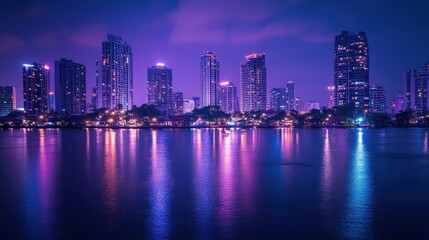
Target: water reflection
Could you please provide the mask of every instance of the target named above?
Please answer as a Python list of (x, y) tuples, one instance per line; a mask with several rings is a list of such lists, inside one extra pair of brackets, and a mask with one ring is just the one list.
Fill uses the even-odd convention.
[[(26, 223), (28, 230), (29, 238), (35, 238), (43, 236), (48, 238), (52, 237), (53, 231), (53, 226), (55, 219), (55, 209), (56, 205), (55, 198), (55, 188), (56, 164), (54, 156), (52, 147), (56, 145), (59, 141), (52, 130), (41, 129), (35, 130), (28, 130), (24, 129), (24, 148), (27, 154), (26, 161), (27, 170), (25, 176), (29, 179), (25, 182), (29, 183), (25, 192), (26, 196), (26, 214), (27, 218)], [(49, 138), (46, 137), (47, 131), (49, 131)]]
[[(192, 141), (195, 148), (193, 151), (193, 156), (195, 163), (194, 175), (195, 197), (196, 212), (197, 228), (197, 233), (198, 239), (207, 239), (210, 235), (210, 231), (209, 227), (212, 216), (213, 201), (213, 197), (211, 193), (211, 190), (213, 186), (212, 179), (212, 175), (210, 170), (212, 161), (210, 161), (210, 156), (208, 152), (203, 150), (210, 146), (210, 142), (207, 136), (204, 139), (202, 137), (202, 129), (196, 129), (193, 133), (193, 139)], [(204, 130), (206, 135), (207, 135), (207, 130)]]
[(236, 188), (236, 177), (233, 172), (234, 172), (234, 166), (232, 152), (231, 139), (234, 136), (223, 137), (221, 132), (217, 132), (219, 137), (217, 138), (221, 142), (220, 147), (222, 149), (220, 157), (219, 170), (219, 183), (220, 183), (218, 195), (220, 199), (218, 215), (220, 220), (220, 224), (225, 235), (226, 234), (230, 234), (236, 210), (237, 210), (237, 203), (236, 199), (237, 195)]
[(163, 132), (158, 136), (160, 132), (156, 130), (151, 130), (151, 175), (152, 173), (150, 184), (150, 208), (149, 212), (150, 216), (150, 226), (149, 226), (151, 235), (156, 239), (165, 239), (169, 237), (170, 218), (169, 214), (170, 194), (168, 160), (166, 146), (166, 138), (165, 136), (166, 132)]
[(426, 131), (424, 135), (423, 148), (423, 153), (427, 154), (428, 152), (428, 134)]
[(324, 129), (323, 155), (322, 172), (322, 178), (321, 182), (322, 190), (322, 207), (327, 213), (331, 212), (333, 192), (332, 194), (333, 171), (331, 151), (331, 145), (329, 137), (329, 129)]
[(369, 163), (367, 154), (363, 140), (363, 133), (362, 129), (359, 129), (357, 135), (357, 144), (351, 164), (351, 167), (348, 196), (346, 204), (346, 209), (342, 229), (344, 238), (349, 239), (364, 239), (373, 238), (372, 211), (372, 184), (369, 171)]
[[(423, 129), (385, 129), (385, 134), (377, 130), (329, 129), (265, 129), (231, 130), (228, 136), (217, 130), (206, 129), (186, 130), (71, 130), (23, 129), (0, 131), (0, 188), (5, 189), (4, 206), (0, 220), (14, 222), (9, 224), (21, 239), (52, 239), (66, 237), (76, 239), (85, 234), (103, 239), (115, 238), (132, 239), (148, 237), (158, 238), (209, 239), (263, 238), (267, 232), (294, 239), (309, 239), (327, 236), (343, 239), (387, 237), (383, 227), (396, 226), (406, 229), (417, 229), (417, 233), (422, 233), (425, 218), (429, 177), (427, 169), (421, 167), (422, 158), (428, 154), (428, 132)], [(398, 223), (397, 216), (402, 217), (408, 221)], [(403, 209), (404, 203), (413, 208)], [(401, 198), (390, 198), (399, 194)]]
[(106, 213), (110, 221), (113, 221), (116, 216), (118, 212), (117, 194), (118, 190), (118, 175), (117, 155), (116, 148), (117, 150), (116, 141), (116, 134), (115, 130), (106, 130), (104, 138), (105, 143), (104, 146), (104, 162), (105, 166), (104, 173), (105, 171), (104, 181), (104, 204), (106, 207)]

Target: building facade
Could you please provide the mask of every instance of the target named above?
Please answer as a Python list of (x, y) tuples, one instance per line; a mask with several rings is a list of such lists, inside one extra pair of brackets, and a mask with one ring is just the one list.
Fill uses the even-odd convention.
[(240, 99), (240, 104), (241, 112), (246, 112), (254, 110), (256, 111), (259, 110), (265, 111), (267, 107), (267, 72), (265, 64), (265, 56), (264, 52), (259, 54), (251, 54), (246, 56), (246, 63), (241, 64), (240, 79), (241, 90)]
[(416, 68), (409, 69), (405, 70), (404, 77), (403, 86), (405, 93), (405, 99), (406, 108), (414, 111), (417, 113), (423, 113), (428, 111), (428, 91), (429, 69), (429, 61), (425, 66)]
[(341, 34), (335, 37), (334, 52), (334, 106), (345, 106), (354, 105), (358, 111), (368, 110), (369, 106), (369, 51), (367, 38), (365, 32), (360, 32), (356, 34), (346, 31), (342, 31)]
[(50, 71), (49, 66), (36, 63), (31, 64), (23, 64), (23, 91), (24, 109), (27, 115), (34, 115), (45, 114), (49, 112), (49, 97), (50, 75)]
[(63, 58), (55, 62), (55, 72), (56, 112), (65, 114), (70, 115), (80, 115), (86, 113), (86, 67), (83, 65)]
[(188, 113), (192, 113), (192, 112), (195, 108), (195, 104), (194, 100), (190, 99), (184, 99), (183, 104), (183, 110), (184, 114)]
[(99, 67), (98, 60), (96, 60), (96, 68), (95, 77), (96, 83), (95, 87), (92, 88), (91, 101), (91, 111), (93, 112), (99, 108), (98, 101), (98, 92), (99, 74)]
[(219, 86), (219, 107), (220, 105), (222, 111), (226, 112), (231, 114), (236, 112), (239, 111), (238, 100), (237, 89), (232, 82), (227, 81), (225, 82), (221, 82)]
[(286, 86), (286, 92), (287, 96), (286, 101), (286, 110), (296, 110), (295, 95), (295, 83), (292, 81), (288, 81), (287, 85)]
[(394, 98), (391, 104), (390, 109), (391, 107), (391, 112), (392, 114), (396, 114), (400, 112), (405, 110), (407, 108), (406, 103), (404, 100), (404, 96), (403, 89), (399, 87), (397, 95)]
[(200, 97), (193, 97), (192, 99), (194, 102), (194, 108), (196, 108), (200, 109), (201, 107), (201, 102)]
[(314, 109), (316, 110), (320, 110), (320, 105), (319, 101), (308, 101), (304, 103), (303, 111), (308, 112), (309, 112)]
[(328, 98), (327, 107), (330, 108), (334, 107), (334, 93), (335, 87), (333, 86), (328, 86), (327, 90), (328, 92)]
[(183, 92), (173, 92), (173, 100), (175, 115), (181, 115), (183, 114), (184, 102), (183, 96)]
[(102, 108), (116, 109), (121, 108), (127, 110), (131, 110), (133, 103), (133, 55), (131, 46), (124, 42), (121, 37), (108, 34), (107, 36), (107, 40), (102, 42)]
[(370, 93), (370, 97), (369, 110), (373, 112), (381, 113), (385, 113), (386, 111), (387, 104), (386, 103), (386, 93), (385, 89), (381, 86), (377, 85), (371, 85), (369, 93)]
[(0, 86), (0, 116), (5, 116), (9, 114), (11, 112), (16, 109), (16, 91), (15, 87), (9, 86)]
[(218, 95), (219, 79), (219, 61), (216, 56), (214, 52), (207, 51), (201, 56), (200, 61), (200, 73), (201, 95), (201, 107), (210, 106), (214, 106), (218, 105), (219, 99)]
[(169, 115), (174, 114), (173, 94), (172, 89), (172, 69), (168, 68), (162, 63), (155, 64), (155, 66), (148, 68), (148, 73), (147, 96), (147, 100), (148, 104), (156, 105), (159, 110), (165, 115)]
[(288, 95), (287, 94), (287, 88), (273, 88), (270, 92), (270, 109), (277, 111), (282, 110), (287, 110)]
[(50, 112), (54, 112), (55, 110), (55, 93), (51, 91), (50, 93), (49, 91), (49, 110)]

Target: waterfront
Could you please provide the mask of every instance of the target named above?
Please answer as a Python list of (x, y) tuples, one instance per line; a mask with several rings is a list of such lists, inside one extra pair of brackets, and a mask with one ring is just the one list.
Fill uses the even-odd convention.
[(24, 239), (139, 239), (143, 238), (166, 239), (237, 239), (334, 238), (351, 239), (374, 238), (422, 238), (429, 233), (426, 227), (429, 217), (429, 129), (306, 129), (285, 128), (277, 129), (168, 129), (0, 129), (0, 161), (1, 219), (3, 236)]

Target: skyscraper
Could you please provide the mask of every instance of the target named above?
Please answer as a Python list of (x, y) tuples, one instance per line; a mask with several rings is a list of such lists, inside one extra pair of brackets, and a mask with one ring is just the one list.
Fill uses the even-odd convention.
[(347, 31), (342, 31), (341, 34), (335, 37), (334, 58), (334, 106), (341, 106), (354, 105), (358, 111), (362, 111), (369, 108), (369, 51), (367, 38), (365, 32), (360, 32), (356, 34), (350, 33)]
[(382, 86), (375, 85), (371, 85), (369, 92), (370, 98), (370, 100), (369, 107), (372, 112), (385, 113), (386, 111), (386, 92)]
[(50, 93), (49, 91), (49, 111), (51, 112), (55, 111), (55, 93), (51, 91)]
[(288, 81), (286, 89), (287, 94), (286, 105), (286, 110), (296, 110), (295, 97), (295, 83), (292, 81)]
[(174, 107), (175, 115), (182, 115), (183, 113), (184, 103), (183, 96), (183, 92), (173, 92), (173, 103)]
[(7, 115), (12, 111), (16, 109), (16, 94), (15, 87), (9, 86), (0, 86), (0, 116), (5, 116)]
[(309, 101), (305, 102), (302, 110), (305, 112), (309, 112), (314, 109), (316, 110), (320, 110), (320, 105), (319, 101)]
[(287, 88), (273, 88), (270, 92), (270, 109), (277, 111), (280, 110), (286, 110), (287, 106), (287, 99), (288, 97), (287, 92)]
[(155, 66), (148, 68), (148, 80), (147, 91), (148, 104), (156, 105), (158, 109), (168, 115), (172, 114), (174, 109), (173, 101), (172, 88), (172, 69), (167, 68), (163, 63), (157, 63)]
[(241, 64), (240, 81), (241, 87), (240, 104), (241, 112), (246, 112), (254, 110), (261, 110), (265, 111), (267, 107), (267, 82), (265, 60), (265, 56), (264, 52), (259, 54), (251, 54), (246, 56), (246, 63)]
[(194, 102), (194, 107), (199, 109), (200, 107), (201, 109), (201, 104), (200, 97), (193, 97), (192, 99)]
[(108, 34), (107, 36), (107, 40), (102, 42), (102, 107), (111, 109), (122, 108), (129, 111), (133, 105), (133, 55), (131, 46), (124, 42), (121, 37)]
[(194, 100), (190, 99), (184, 99), (183, 104), (183, 111), (186, 115), (186, 113), (191, 113), (195, 108), (195, 104)]
[(86, 67), (83, 65), (63, 58), (55, 62), (55, 77), (56, 107), (56, 112), (61, 113), (72, 115), (78, 115), (86, 113)]
[(23, 91), (24, 109), (27, 115), (35, 115), (47, 113), (49, 112), (49, 95), (48, 97), (50, 82), (50, 71), (48, 66), (36, 63), (31, 64), (23, 64)]
[(332, 108), (334, 105), (334, 91), (335, 87), (333, 86), (328, 86), (327, 91), (328, 89), (328, 105), (327, 103), (328, 108)]
[(96, 83), (95, 87), (92, 88), (91, 102), (91, 106), (93, 112), (94, 111), (99, 108), (98, 105), (98, 91), (99, 73), (99, 69), (98, 60), (96, 60), (96, 68), (95, 77)]
[(427, 112), (429, 103), (428, 92), (429, 68), (429, 61), (425, 66), (416, 68), (409, 69), (405, 70), (404, 77), (404, 82), (405, 98), (406, 108), (413, 110), (418, 113)]
[(397, 94), (393, 100), (391, 106), (391, 113), (396, 114), (406, 109), (406, 103), (404, 100), (404, 96), (403, 89), (401, 88), (399, 88)]
[(232, 82), (225, 81), (227, 82), (221, 82), (219, 88), (219, 107), (220, 105), (222, 111), (232, 114), (239, 110), (238, 106), (238, 102), (237, 89)]
[(207, 51), (200, 57), (200, 67), (201, 101), (201, 107), (218, 105), (218, 98), (219, 76), (219, 62), (214, 52)]

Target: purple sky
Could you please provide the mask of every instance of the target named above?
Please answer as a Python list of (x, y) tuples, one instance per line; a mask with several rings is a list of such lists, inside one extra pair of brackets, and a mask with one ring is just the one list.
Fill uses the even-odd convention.
[[(215, 51), (220, 61), (220, 81), (229, 80), (238, 85), (240, 64), (246, 54), (265, 52), (268, 78), (268, 89), (285, 86), (290, 79), (296, 83), (296, 95), (306, 100), (319, 100), (324, 106), (327, 101), (326, 86), (333, 83), (333, 39), (343, 28), (353, 32), (363, 31), (367, 33), (370, 50), (370, 83), (383, 85), (388, 90), (388, 102), (395, 95), (398, 87), (402, 85), (402, 73), (404, 68), (423, 65), (429, 58), (429, 32), (428, 1), (312, 1), (300, 0), (278, 1), (271, 0), (257, 1), (252, 0), (216, 1), (195, 0), (171, 1), (90, 1), (22, 1), (3, 2), (0, 11), (0, 85), (12, 85), (17, 87), (18, 106), (22, 108), (22, 64), (36, 62), (53, 66), (55, 61), (62, 57), (87, 65), (87, 87), (89, 93), (95, 82), (95, 60), (101, 58), (101, 41), (105, 39), (107, 33), (119, 35), (133, 47), (135, 103), (139, 105), (146, 102), (147, 68), (159, 62), (165, 62), (166, 66), (173, 69), (173, 91), (184, 91), (185, 98), (199, 95), (199, 57), (206, 50)], [(51, 87), (54, 80), (54, 71), (51, 75)]]

